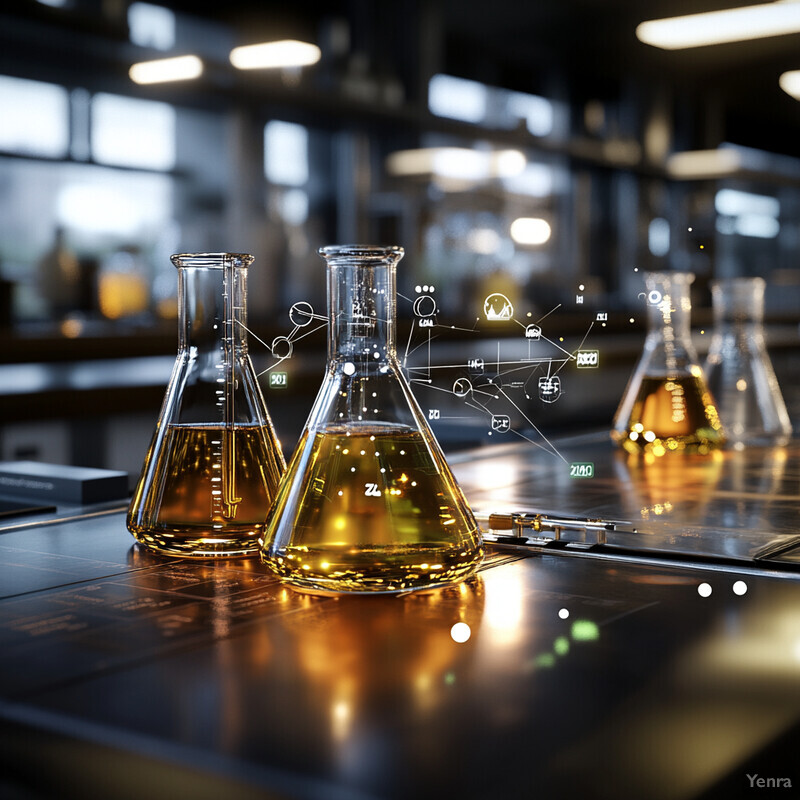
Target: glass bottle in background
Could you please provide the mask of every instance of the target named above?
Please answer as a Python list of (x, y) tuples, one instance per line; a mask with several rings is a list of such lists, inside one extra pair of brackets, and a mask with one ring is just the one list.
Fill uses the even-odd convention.
[(784, 444), (791, 434), (791, 425), (782, 394), (766, 349), (763, 326), (765, 280), (756, 278), (733, 278), (712, 282), (712, 295), (714, 314), (714, 330), (705, 368), (709, 388), (717, 399), (720, 413), (730, 443), (738, 449), (746, 445), (761, 444)]
[(138, 542), (162, 554), (195, 557), (227, 557), (254, 554), (285, 464), (248, 352), (246, 326), (246, 277), (253, 256), (240, 253), (177, 254), (171, 258), (178, 270), (179, 330), (179, 351), (156, 428), (128, 514), (127, 525)]
[(714, 400), (708, 389), (690, 337), (690, 317), (691, 305), (689, 291), (694, 275), (690, 273), (646, 273), (648, 316), (648, 332), (642, 354), (630, 379), (615, 416), (611, 435), (615, 442), (631, 453), (650, 453), (658, 457), (670, 452), (705, 453), (724, 444), (725, 438)]
[(320, 252), (328, 261), (329, 348), (326, 375), (276, 498), (264, 539), (261, 559), (280, 577), (299, 588), (314, 592), (395, 592), (460, 582), (475, 571), (483, 558), (483, 545), (476, 521), (404, 377), (395, 352), (395, 268), (404, 251), (398, 247), (344, 246), (323, 248)]

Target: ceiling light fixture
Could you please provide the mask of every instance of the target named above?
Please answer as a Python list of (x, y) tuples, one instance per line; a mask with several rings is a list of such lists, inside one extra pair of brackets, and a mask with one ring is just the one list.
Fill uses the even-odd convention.
[(712, 179), (724, 177), (731, 175), (742, 169), (742, 159), (739, 153), (730, 149), (718, 149), (714, 150), (687, 151), (671, 154), (667, 160), (666, 169), (670, 177), (677, 179), (689, 180), (698, 179)]
[(779, 79), (779, 85), (785, 92), (794, 98), (800, 100), (800, 70), (791, 70), (783, 73)]
[(232, 50), (229, 57), (233, 66), (241, 70), (256, 69), (293, 68), (311, 65), (317, 63), (321, 57), (321, 49), (314, 44), (293, 40), (282, 40), (272, 42), (249, 45), (237, 47)]
[(129, 75), (132, 81), (142, 85), (193, 79), (199, 77), (203, 71), (203, 63), (197, 56), (191, 55), (136, 63), (129, 68)]
[(545, 243), (550, 239), (551, 233), (551, 226), (546, 220), (539, 218), (518, 218), (512, 222), (510, 229), (510, 233), (514, 241), (519, 244), (526, 245), (540, 245)]
[(636, 29), (636, 37), (644, 43), (664, 49), (673, 50), (757, 39), (800, 32), (800, 3), (795, 0), (779, 0), (769, 3), (641, 22)]
[(477, 182), (497, 178), (508, 178), (521, 174), (526, 168), (527, 162), (523, 153), (517, 150), (486, 151), (455, 147), (433, 147), (413, 150), (398, 151), (387, 157), (387, 170), (390, 174), (400, 176), (424, 176), (429, 175), (456, 180)]

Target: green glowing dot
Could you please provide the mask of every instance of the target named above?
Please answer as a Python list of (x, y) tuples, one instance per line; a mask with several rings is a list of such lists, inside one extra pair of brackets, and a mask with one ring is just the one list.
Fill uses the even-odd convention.
[(571, 635), (573, 640), (578, 641), (596, 641), (599, 637), (599, 628), (593, 621), (587, 620), (576, 620), (571, 627)]
[(450, 672), (445, 675), (444, 681), (445, 680), (446, 685), (453, 685), (455, 682), (456, 678), (454, 673)]
[(562, 636), (556, 639), (553, 646), (554, 651), (557, 655), (562, 656), (568, 654), (570, 646), (569, 641), (566, 637)]
[(551, 653), (545, 653), (540, 655), (535, 659), (535, 663), (537, 667), (541, 667), (548, 668), (554, 666), (555, 662), (555, 656)]

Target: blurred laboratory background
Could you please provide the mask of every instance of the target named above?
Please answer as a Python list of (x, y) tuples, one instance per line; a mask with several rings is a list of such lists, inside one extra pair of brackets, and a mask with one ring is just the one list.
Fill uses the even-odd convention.
[[(168, 256), (180, 252), (252, 252), (248, 301), (253, 360), (262, 371), (275, 364), (274, 341), (292, 333), (291, 306), (304, 301), (325, 315), (325, 265), (316, 252), (321, 245), (352, 242), (400, 244), (407, 252), (398, 269), (400, 343), (412, 335), (414, 297), (434, 294), (438, 310), (431, 358), (445, 365), (495, 357), (522, 358), (530, 346), (518, 325), (485, 325), (484, 298), (503, 293), (526, 323), (547, 318), (547, 336), (572, 352), (596, 321), (586, 346), (600, 350), (600, 370), (564, 373), (558, 404), (531, 397), (515, 427), (533, 423), (548, 436), (608, 427), (646, 333), (644, 272), (656, 270), (692, 271), (693, 333), (702, 354), (712, 333), (711, 281), (729, 277), (764, 278), (767, 344), (793, 420), (799, 417), (800, 214), (800, 3), (738, 3), (731, 0), (547, 0), (530, 4), (516, 0), (335, 0), (130, 3), (125, 0), (4, 0), (0, 15), (0, 456), (139, 471), (177, 349), (177, 276)], [(321, 379), (326, 347), (325, 331), (309, 331), (279, 368), (286, 380), (262, 382), (266, 400), (287, 451), (294, 445)], [(744, 6), (782, 7), (787, 31), (760, 39), (754, 22), (732, 43), (684, 42), (642, 21)], [(434, 429), (447, 449), (488, 442), (485, 420), (458, 417), (459, 398), (448, 397)], [(712, 36), (723, 26), (695, 21), (689, 34)]]

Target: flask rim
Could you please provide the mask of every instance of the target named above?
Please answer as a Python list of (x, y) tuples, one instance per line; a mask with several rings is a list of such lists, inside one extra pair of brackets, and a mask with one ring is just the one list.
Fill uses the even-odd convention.
[(255, 259), (251, 254), (241, 253), (215, 252), (204, 252), (202, 253), (184, 253), (174, 254), (169, 258), (177, 268), (186, 267), (195, 267), (211, 269), (222, 269), (229, 264), (236, 268), (246, 268), (252, 264)]
[(394, 245), (343, 244), (320, 247), (317, 252), (330, 263), (344, 262), (356, 259), (364, 266), (368, 266), (374, 263), (397, 262), (403, 257), (405, 252), (403, 247)]

